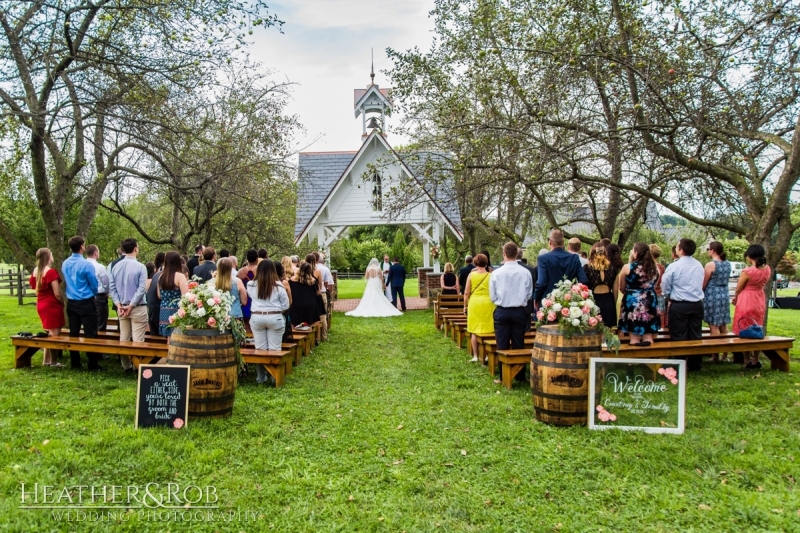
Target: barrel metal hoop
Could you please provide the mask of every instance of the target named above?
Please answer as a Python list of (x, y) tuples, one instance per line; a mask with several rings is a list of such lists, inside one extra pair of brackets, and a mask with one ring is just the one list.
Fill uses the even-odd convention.
[[(181, 347), (179, 348), (198, 349), (206, 350), (210, 347), (208, 344), (192, 343), (184, 343), (179, 341), (171, 340), (170, 342), (170, 346)], [(233, 349), (235, 345), (232, 343), (227, 343), (225, 344), (220, 344), (210, 345), (215, 349)]]
[(190, 403), (197, 403), (202, 404), (222, 402), (235, 399), (235, 394), (230, 394), (225, 396), (202, 398), (190, 398)]
[(232, 413), (232, 407), (227, 408), (219, 410), (211, 411), (205, 411), (199, 412), (189, 411), (189, 418), (198, 417), (206, 417), (224, 414)]
[(193, 369), (204, 369), (225, 368), (233, 366), (237, 366), (237, 361), (235, 360), (229, 362), (221, 363), (203, 363), (185, 362), (185, 363), (169, 360), (168, 359), (167, 364), (189, 365)]
[(552, 352), (568, 353), (581, 352), (597, 352), (601, 351), (601, 346), (584, 346), (562, 347), (556, 347), (540, 343), (535, 342), (533, 347), (537, 348)]
[(173, 331), (188, 336), (201, 337), (214, 336), (218, 336), (231, 335), (233, 331), (229, 330), (224, 331), (226, 332), (221, 332), (217, 329), (206, 328), (196, 329), (177, 329), (177, 328)]
[(536, 390), (533, 390), (532, 393), (535, 396), (550, 399), (568, 401), (580, 401), (588, 399), (588, 393), (583, 395), (563, 395), (548, 393)]
[(532, 357), (531, 359), (532, 363), (545, 367), (565, 369), (578, 369), (576, 370), (584, 369), (588, 369), (588, 363), (582, 364), (559, 363), (546, 361), (542, 360)]
[(562, 412), (549, 410), (534, 406), (534, 408), (537, 413), (551, 416), (572, 418), (576, 418), (587, 417), (587, 412), (576, 413), (572, 412)]

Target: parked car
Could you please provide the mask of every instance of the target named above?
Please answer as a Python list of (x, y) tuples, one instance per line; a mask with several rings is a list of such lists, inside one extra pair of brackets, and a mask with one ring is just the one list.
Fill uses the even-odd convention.
[(777, 289), (784, 289), (789, 287), (789, 279), (784, 276), (780, 274), (776, 274), (775, 285)]
[(731, 266), (731, 272), (730, 277), (738, 279), (741, 273), (747, 266), (744, 262), (730, 262)]

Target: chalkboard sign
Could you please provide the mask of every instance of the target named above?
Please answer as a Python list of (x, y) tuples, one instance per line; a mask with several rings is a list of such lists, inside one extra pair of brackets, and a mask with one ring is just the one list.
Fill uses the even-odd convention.
[(600, 430), (608, 429), (639, 430), (650, 433), (668, 433), (683, 434), (685, 425), (685, 387), (686, 369), (684, 360), (605, 358), (591, 358), (589, 381), (589, 428)]
[(181, 429), (187, 425), (190, 366), (186, 365), (140, 365), (137, 390), (135, 428), (146, 427), (163, 426), (176, 429)]

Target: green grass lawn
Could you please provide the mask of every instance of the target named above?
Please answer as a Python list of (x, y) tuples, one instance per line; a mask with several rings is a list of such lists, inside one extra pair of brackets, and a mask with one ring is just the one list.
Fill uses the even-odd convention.
[[(344, 299), (361, 298), (365, 287), (365, 281), (362, 279), (340, 279), (337, 281), (338, 287), (338, 299)], [(414, 278), (405, 280), (404, 289), (404, 295), (407, 297), (417, 297), (419, 293), (418, 279)]]
[[(800, 531), (800, 422), (799, 351), (793, 350), (792, 372), (743, 373), (734, 365), (708, 365), (688, 379), (686, 433), (679, 436), (551, 427), (534, 421), (529, 388), (520, 385), (508, 391), (433, 328), (431, 312), (410, 312), (393, 319), (361, 319), (335, 314), (330, 341), (316, 348), (280, 389), (257, 387), (252, 376), (239, 385), (232, 419), (190, 422), (184, 431), (134, 430), (135, 379), (123, 375), (118, 365), (106, 361), (107, 371), (100, 374), (43, 368), (38, 355), (32, 369), (13, 370), (13, 350), (6, 339), (0, 345), (0, 531), (339, 531), (344, 532), (505, 531)], [(20, 484), (121, 486), (170, 483), (216, 486), (222, 508), (256, 513), (255, 523), (146, 522), (135, 513), (104, 524), (56, 522), (46, 511), (20, 509)], [(15, 299), (0, 298), (0, 336), (40, 328), (34, 306), (17, 307)], [(774, 311), (769, 316), (775, 333), (796, 334), (800, 329), (800, 311)]]

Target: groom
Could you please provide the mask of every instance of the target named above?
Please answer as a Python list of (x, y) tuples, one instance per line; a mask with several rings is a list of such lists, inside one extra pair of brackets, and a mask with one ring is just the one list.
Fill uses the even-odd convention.
[(395, 256), (393, 263), (389, 269), (387, 280), (387, 284), (391, 286), (392, 304), (396, 309), (397, 305), (397, 297), (400, 296), (401, 307), (402, 311), (406, 311), (406, 304), (403, 291), (404, 284), (406, 276), (406, 271), (402, 264), (399, 263), (399, 258)]

